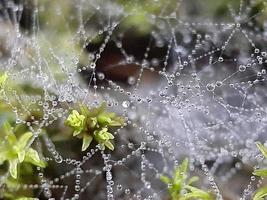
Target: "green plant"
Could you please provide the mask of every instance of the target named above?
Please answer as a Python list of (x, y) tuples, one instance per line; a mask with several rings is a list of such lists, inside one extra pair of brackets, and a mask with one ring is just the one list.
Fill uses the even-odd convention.
[(197, 188), (191, 185), (199, 179), (198, 177), (194, 176), (188, 179), (188, 159), (185, 159), (182, 163), (182, 164), (178, 166), (175, 170), (174, 177), (172, 178), (167, 177), (162, 175), (160, 178), (161, 180), (162, 181), (168, 185), (168, 188), (169, 194), (172, 200), (189, 200), (194, 199), (207, 200), (211, 200), (213, 199), (211, 194), (210, 193)]
[(17, 169), (19, 164), (25, 162), (27, 162), (40, 167), (44, 168), (46, 165), (46, 163), (40, 159), (40, 158), (37, 151), (32, 148), (27, 146), (29, 142), (32, 138), (33, 137), (33, 133), (29, 132), (27, 132), (21, 135), (19, 139), (18, 140), (15, 134), (14, 135), (13, 129), (9, 123), (5, 122), (3, 126), (3, 130), (1, 131), (1, 135), (0, 135), (3, 142), (0, 143), (0, 165), (4, 164), (4, 162), (8, 162), (9, 167), (8, 170), (9, 174), (15, 179), (17, 178)]
[[(262, 186), (264, 187), (259, 188), (256, 192), (253, 198), (253, 200), (263, 200), (266, 196), (267, 198), (267, 186)], [(263, 177), (267, 177), (267, 168), (265, 169), (260, 169), (254, 170), (253, 174), (257, 176)], [(266, 160), (267, 158), (267, 148), (262, 144), (258, 142), (256, 144), (258, 148), (261, 152), (263, 156), (264, 156)]]
[(114, 147), (111, 141), (115, 137), (108, 131), (112, 127), (116, 127), (124, 125), (124, 120), (122, 117), (118, 117), (115, 113), (107, 112), (106, 107), (103, 103), (102, 105), (96, 108), (89, 108), (85, 106), (80, 106), (80, 112), (73, 110), (66, 120), (66, 124), (73, 129), (73, 135), (83, 139), (82, 151), (85, 151), (90, 145), (93, 139), (98, 143), (103, 151), (107, 146), (107, 148), (114, 151)]

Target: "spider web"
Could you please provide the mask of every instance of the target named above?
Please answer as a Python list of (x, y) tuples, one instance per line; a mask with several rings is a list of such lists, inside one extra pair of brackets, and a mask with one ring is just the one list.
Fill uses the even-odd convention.
[[(159, 180), (162, 174), (172, 175), (173, 169), (187, 156), (190, 160), (190, 172), (201, 177), (201, 188), (213, 191), (218, 199), (250, 199), (256, 189), (262, 185), (262, 181), (248, 174), (241, 174), (257, 168), (263, 157), (259, 156), (254, 141), (266, 141), (266, 55), (267, 28), (266, 19), (266, 1), (237, 1), (229, 3), (191, 0), (167, 1), (154, 0), (140, 1), (79, 0), (53, 1), (48, 0), (32, 1), (13, 1), (5, 0), (0, 3), (0, 69), (8, 73), (11, 84), (7, 85), (1, 95), (1, 99), (10, 106), (18, 124), (24, 124), (36, 135), (29, 145), (35, 144), (48, 163), (47, 169), (37, 168), (33, 176), (39, 177), (39, 183), (21, 184), (22, 189), (35, 191), (36, 198), (59, 199), (167, 199), (168, 187)], [(97, 107), (101, 102), (105, 102), (110, 110), (126, 118), (126, 124), (115, 132), (115, 150), (111, 152), (92, 147), (85, 153), (79, 151), (81, 144), (76, 138), (62, 141), (56, 136), (65, 132), (63, 123), (76, 103), (82, 103), (90, 107)], [(217, 9), (224, 5), (226, 10), (222, 16), (216, 16)], [(34, 117), (33, 112), (40, 112), (42, 116)], [(21, 88), (16, 88), (12, 83), (20, 84)]]

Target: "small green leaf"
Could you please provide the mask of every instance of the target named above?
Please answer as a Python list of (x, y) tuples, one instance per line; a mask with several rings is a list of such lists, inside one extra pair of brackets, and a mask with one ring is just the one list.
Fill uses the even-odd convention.
[(267, 169), (257, 169), (259, 170), (255, 170), (253, 173), (253, 174), (258, 176), (265, 177), (267, 176)]
[(25, 155), (25, 150), (20, 150), (18, 153), (18, 158), (20, 163), (22, 163), (24, 161)]
[(212, 195), (211, 197), (210, 193), (204, 191), (195, 187), (193, 187), (188, 185), (186, 186), (185, 187), (185, 188), (191, 191), (191, 192), (184, 195), (186, 198), (184, 199), (192, 199), (196, 198), (194, 199), (208, 200), (212, 200)]
[(19, 150), (26, 148), (27, 145), (29, 141), (33, 135), (33, 133), (31, 132), (27, 132), (25, 133), (20, 137), (18, 141), (18, 145), (17, 145)]
[(187, 184), (190, 185), (198, 181), (199, 179), (199, 177), (195, 176), (194, 176), (189, 179)]
[(81, 132), (81, 130), (76, 130), (73, 132), (73, 136), (76, 136), (80, 134)]
[(107, 132), (106, 133), (109, 138), (110, 139), (114, 139), (114, 137), (111, 133)]
[(167, 184), (168, 184), (172, 181), (171, 180), (169, 177), (162, 175), (161, 174), (160, 179), (161, 181)]
[(83, 138), (82, 151), (84, 151), (89, 147), (91, 142), (92, 142), (93, 138), (92, 136), (84, 135)]
[(10, 145), (12, 145), (16, 143), (17, 141), (15, 134), (13, 133), (13, 129), (9, 123), (8, 122), (4, 122), (3, 126), (5, 135), (7, 136), (7, 140)]
[(178, 181), (180, 182), (184, 182), (187, 177), (187, 172), (189, 160), (187, 159), (188, 158), (184, 159), (182, 163), (180, 163), (182, 164), (178, 166), (175, 172), (174, 182)]
[(4, 129), (6, 134), (13, 134), (13, 129), (11, 125), (9, 124), (11, 123), (5, 122), (3, 124)]
[(258, 148), (266, 159), (267, 159), (267, 149), (264, 145), (259, 142), (256, 142), (256, 144)]
[(180, 200), (190, 200), (194, 199), (205, 200), (212, 200), (212, 197), (207, 193), (198, 192), (194, 192), (192, 193), (188, 193), (184, 195), (184, 196), (179, 199)]
[(109, 149), (113, 151), (114, 150), (114, 146), (113, 145), (110, 141), (106, 141), (105, 143), (104, 141), (104, 145)]
[(103, 114), (104, 115), (99, 115), (97, 118), (98, 123), (101, 125), (107, 125), (112, 122), (111, 118)]
[(37, 151), (31, 148), (29, 148), (26, 152), (25, 158), (25, 162), (27, 162), (31, 163), (35, 165), (43, 168), (46, 167), (46, 163), (40, 159)]
[(267, 195), (267, 187), (263, 187), (259, 189), (258, 189), (255, 194), (253, 198), (253, 200), (264, 200), (264, 196), (265, 198)]
[(105, 145), (102, 143), (98, 144), (100, 145), (100, 149), (103, 150), (105, 150)]
[(93, 129), (94, 128), (96, 127), (97, 123), (97, 118), (96, 117), (92, 117), (88, 119), (87, 122), (88, 126)]
[(186, 158), (186, 160), (185, 158), (180, 166), (180, 172), (184, 174), (188, 173), (187, 172), (189, 160)]
[(17, 168), (18, 160), (16, 159), (12, 159), (14, 160), (9, 160), (9, 172), (11, 176), (15, 179), (17, 178)]
[(123, 124), (123, 123), (116, 121), (112, 121), (107, 125), (112, 126), (122, 126)]
[(124, 118), (120, 117), (117, 117), (113, 112), (114, 116), (110, 116), (112, 120), (113, 121), (109, 123), (109, 126), (122, 126), (124, 123)]

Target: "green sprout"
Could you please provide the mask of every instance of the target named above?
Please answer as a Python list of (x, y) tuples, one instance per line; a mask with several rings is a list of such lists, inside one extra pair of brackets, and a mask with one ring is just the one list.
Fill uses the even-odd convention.
[(72, 114), (69, 115), (66, 121), (67, 121), (67, 123), (72, 129), (73, 127), (74, 133), (73, 131), (73, 136), (75, 136), (81, 133), (81, 132), (84, 128), (85, 116), (83, 115), (81, 115), (77, 112), (79, 111), (74, 110), (73, 109)]
[(175, 170), (174, 178), (170, 178), (162, 175), (160, 178), (162, 182), (167, 183), (168, 187), (169, 194), (172, 200), (189, 200), (193, 199), (206, 200), (211, 200), (213, 199), (210, 193), (197, 188), (192, 186), (191, 185), (199, 179), (198, 177), (194, 176), (188, 179), (188, 159), (185, 159), (182, 163), (182, 164), (178, 166)]
[(30, 147), (26, 147), (31, 138), (32, 140), (33, 134), (34, 133), (28, 132), (24, 133), (18, 140), (17, 137), (16, 137), (11, 126), (8, 122), (5, 122), (3, 126), (3, 131), (1, 132), (1, 136), (3, 136), (2, 140), (0, 144), (0, 165), (4, 164), (4, 162), (8, 162), (9, 166), (8, 172), (15, 180), (17, 177), (18, 165), (24, 162), (30, 163), (36, 166), (38, 166), (44, 168), (46, 165), (46, 163), (40, 159), (40, 158), (37, 151)]
[(66, 120), (65, 124), (73, 129), (73, 135), (83, 139), (82, 151), (85, 151), (90, 145), (94, 139), (100, 146), (102, 150), (105, 150), (105, 146), (106, 147), (111, 150), (114, 150), (114, 147), (111, 141), (115, 137), (108, 131), (112, 127), (116, 127), (124, 125), (124, 120), (122, 117), (118, 117), (115, 113), (107, 112), (105, 104), (103, 104), (96, 108), (89, 108), (85, 106), (80, 106), (80, 112), (73, 110)]
[[(253, 198), (253, 200), (264, 200), (265, 197), (267, 197), (267, 186), (264, 186), (257, 190)], [(267, 177), (267, 168), (263, 169), (254, 170), (253, 174), (257, 176), (263, 177)], [(267, 148), (262, 144), (258, 142), (256, 142), (256, 144), (258, 148), (261, 152), (263, 156), (264, 156), (266, 160), (267, 158)]]

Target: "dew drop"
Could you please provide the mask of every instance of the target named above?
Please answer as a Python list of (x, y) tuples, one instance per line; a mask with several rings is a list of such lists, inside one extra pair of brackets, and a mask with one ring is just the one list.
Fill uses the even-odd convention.
[(215, 89), (215, 85), (212, 83), (210, 83), (206, 85), (206, 89), (209, 91), (214, 91)]
[(122, 105), (124, 108), (128, 108), (130, 106), (130, 102), (128, 101), (124, 101), (123, 100)]

